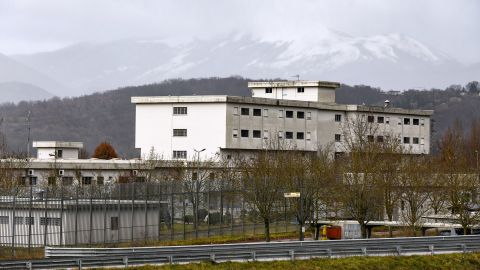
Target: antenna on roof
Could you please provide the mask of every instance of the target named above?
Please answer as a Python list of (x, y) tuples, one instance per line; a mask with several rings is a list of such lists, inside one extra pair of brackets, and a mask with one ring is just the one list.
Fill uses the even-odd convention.
[(294, 75), (290, 77), (296, 77), (297, 79), (297, 81), (299, 81), (300, 75), (296, 74), (298, 75)]

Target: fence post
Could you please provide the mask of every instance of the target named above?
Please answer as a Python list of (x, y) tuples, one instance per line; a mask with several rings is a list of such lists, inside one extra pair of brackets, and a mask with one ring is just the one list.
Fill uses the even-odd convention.
[(12, 200), (13, 199), (12, 223), (12, 234), (11, 245), (12, 251), (11, 249), (12, 255), (12, 257), (16, 258), (15, 257), (15, 242), (16, 226), (16, 222), (15, 218), (16, 212), (16, 200), (17, 194), (18, 192), (16, 187), (15, 190)]
[(170, 188), (171, 188), (171, 212), (170, 216), (171, 220), (171, 224), (170, 237), (172, 241), (174, 238), (174, 205), (174, 199), (173, 186), (173, 182)]
[(289, 232), (288, 231), (288, 227), (287, 214), (287, 200), (284, 196), (284, 215), (285, 229), (285, 233)]
[(234, 217), (233, 219), (234, 215), (233, 211), (234, 205), (234, 193), (233, 191), (229, 192), (231, 193), (230, 212), (230, 217), (231, 221), (230, 219), (231, 236), (233, 236), (234, 232)]
[(291, 250), (289, 251), (291, 260), (292, 261), (296, 260), (295, 259), (295, 254), (294, 250)]
[(161, 239), (161, 229), (162, 211), (162, 192), (161, 183), (157, 183), (158, 197), (158, 224), (157, 229), (158, 233), (157, 237), (157, 241), (160, 241)]
[(132, 188), (131, 197), (131, 243), (135, 242), (134, 241), (134, 211), (135, 203), (134, 199), (135, 195), (135, 182), (131, 182), (131, 190)]
[(223, 208), (223, 178), (221, 178), (220, 187), (220, 191), (219, 195), (220, 199), (220, 233), (223, 237), (223, 226), (224, 222), (223, 217), (224, 213)]
[(122, 227), (121, 218), (120, 213), (121, 215), (121, 191), (120, 186), (124, 185), (126, 185), (122, 183), (121, 185), (120, 183), (117, 189), (118, 190), (117, 199), (117, 214), (118, 220), (117, 237), (117, 243), (120, 243), (120, 234)]
[[(103, 241), (104, 245), (106, 244), (107, 226), (107, 193), (105, 192), (100, 193), (103, 194), (104, 198), (103, 217)], [(108, 204), (110, 205), (111, 201), (109, 200)], [(102, 188), (105, 190), (105, 187)]]
[(63, 181), (61, 181), (61, 189), (60, 194), (61, 198), (60, 213), (60, 228), (59, 245), (62, 246), (63, 244), (63, 224), (64, 216), (63, 218), (64, 212), (64, 208), (63, 191)]
[(32, 217), (33, 191), (33, 187), (34, 186), (30, 185), (29, 206), (29, 210), (28, 219), (29, 220), (28, 227), (28, 253), (31, 254), (32, 234)]
[(44, 247), (48, 246), (47, 245), (47, 241), (48, 225), (48, 186), (45, 191), (45, 195), (44, 199), (45, 201), (44, 208)]
[(79, 198), (78, 200), (79, 194), (79, 187), (77, 184), (76, 189), (76, 196), (75, 213), (74, 235), (74, 242), (76, 246), (78, 243), (78, 214)]
[(186, 213), (186, 209), (185, 198), (185, 194), (183, 194), (182, 201), (183, 201), (182, 205), (183, 207), (182, 212), (183, 210), (182, 214), (183, 216), (182, 220), (183, 218), (183, 240), (186, 240), (186, 217), (185, 219)]
[(362, 247), (361, 251), (362, 249), (362, 254), (365, 256), (367, 256), (367, 248), (366, 247)]
[(147, 212), (148, 204), (148, 190), (149, 190), (148, 186), (148, 182), (145, 182), (144, 185), (145, 198), (144, 211), (144, 239), (145, 243), (147, 243), (148, 237), (148, 210)]
[(210, 236), (210, 197), (211, 185), (211, 181), (208, 181), (207, 192), (207, 238), (211, 237)]
[(434, 245), (430, 245), (429, 248), (429, 249), (431, 253), (431, 255), (434, 255)]
[(397, 246), (396, 249), (398, 255), (401, 255), (401, 247), (399, 246)]
[(89, 243), (90, 247), (92, 245), (93, 227), (93, 185), (94, 184), (90, 183), (90, 195), (89, 212)]

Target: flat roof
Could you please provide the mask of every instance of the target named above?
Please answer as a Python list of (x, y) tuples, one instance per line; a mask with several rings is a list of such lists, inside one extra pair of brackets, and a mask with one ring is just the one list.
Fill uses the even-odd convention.
[(232, 103), (257, 105), (278, 106), (290, 107), (311, 108), (313, 109), (352, 112), (356, 111), (363, 112), (368, 112), (413, 115), (418, 115), (429, 116), (433, 114), (433, 110), (419, 110), (390, 107), (377, 106), (355, 105), (306, 101), (295, 100), (277, 99), (253, 97), (228, 96), (226, 95), (203, 95), (199, 96), (195, 95), (196, 96), (155, 96), (131, 97), (131, 102), (135, 104), (146, 104), (189, 103)]
[(248, 82), (248, 88), (264, 88), (268, 87), (277, 88), (303, 87), (311, 87), (328, 88), (335, 89), (340, 87), (340, 83), (336, 82), (324, 81), (314, 81), (302, 80), (299, 80), (295, 81), (274, 81), (252, 82)]
[(53, 141), (33, 141), (33, 147), (38, 148), (74, 148), (78, 149), (83, 148), (83, 143), (81, 142), (73, 142)]

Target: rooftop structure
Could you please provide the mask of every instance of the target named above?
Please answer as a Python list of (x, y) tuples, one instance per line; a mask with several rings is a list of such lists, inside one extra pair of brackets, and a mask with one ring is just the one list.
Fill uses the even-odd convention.
[(298, 80), (296, 81), (282, 81), (276, 82), (272, 81), (266, 82), (249, 82), (247, 87), (251, 89), (252, 97), (259, 97), (275, 99), (297, 100), (318, 102), (331, 103), (335, 103), (335, 89), (339, 88), (340, 84), (336, 82), (318, 81), (310, 81)]

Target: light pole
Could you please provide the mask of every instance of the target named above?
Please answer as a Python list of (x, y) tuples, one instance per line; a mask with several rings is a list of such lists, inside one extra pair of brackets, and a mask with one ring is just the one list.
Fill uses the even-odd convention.
[(195, 232), (196, 240), (198, 237), (198, 214), (199, 194), (199, 181), (200, 173), (199, 175), (200, 159), (200, 153), (206, 150), (204, 147), (203, 149), (199, 150), (194, 149), (195, 152), (197, 156), (197, 175), (195, 181), (195, 193), (196, 191), (195, 200), (196, 201), (195, 204), (194, 218), (195, 226)]

